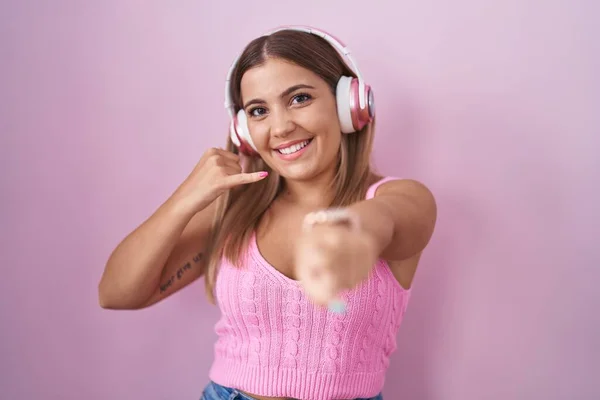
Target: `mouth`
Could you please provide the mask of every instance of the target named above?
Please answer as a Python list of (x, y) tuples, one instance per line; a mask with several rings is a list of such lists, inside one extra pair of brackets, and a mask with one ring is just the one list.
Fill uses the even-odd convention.
[(290, 145), (286, 147), (274, 149), (274, 152), (281, 158), (285, 160), (292, 160), (297, 158), (306, 151), (307, 147), (312, 143), (313, 139), (312, 138), (306, 140), (297, 142)]

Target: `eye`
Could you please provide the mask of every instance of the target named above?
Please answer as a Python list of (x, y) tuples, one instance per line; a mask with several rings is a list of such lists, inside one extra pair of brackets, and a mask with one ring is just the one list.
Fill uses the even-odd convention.
[(252, 117), (259, 117), (264, 115), (265, 112), (266, 114), (266, 109), (262, 107), (254, 107), (256, 108), (251, 108), (248, 112), (248, 114)]
[(294, 103), (299, 104), (304, 103), (312, 99), (312, 98), (309, 94), (303, 93), (295, 95), (292, 99), (292, 103)]

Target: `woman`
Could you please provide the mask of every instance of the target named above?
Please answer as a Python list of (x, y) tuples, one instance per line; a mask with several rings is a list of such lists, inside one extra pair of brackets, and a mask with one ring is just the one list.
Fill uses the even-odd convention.
[(436, 203), (427, 187), (413, 180), (377, 176), (369, 166), (374, 130), (373, 98), (369, 88), (348, 65), (337, 51), (345, 52), (342, 45), (329, 36), (308, 28), (283, 28), (252, 41), (233, 64), (227, 83), (227, 104), (233, 120), (226, 149), (209, 149), (188, 177), (156, 212), (120, 243), (109, 258), (98, 290), (101, 307), (113, 309), (139, 309), (157, 303), (204, 275), (208, 297), (217, 302), (223, 315), (215, 328), (219, 338), (215, 346), (215, 358), (202, 399), (380, 399), (386, 371), (420, 257), (433, 232), (436, 219)]

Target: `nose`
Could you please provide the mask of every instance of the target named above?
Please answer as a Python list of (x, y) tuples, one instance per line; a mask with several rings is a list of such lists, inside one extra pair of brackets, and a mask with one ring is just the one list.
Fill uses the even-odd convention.
[(279, 137), (285, 137), (295, 129), (295, 125), (288, 112), (283, 110), (278, 110), (271, 113), (270, 123), (270, 132), (272, 136)]

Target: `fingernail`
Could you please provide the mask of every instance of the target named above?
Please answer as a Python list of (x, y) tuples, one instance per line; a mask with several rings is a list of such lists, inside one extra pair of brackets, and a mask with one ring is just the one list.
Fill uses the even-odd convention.
[(263, 172), (259, 172), (259, 176), (261, 177), (265, 177), (268, 176), (268, 172), (266, 171), (261, 171)]
[(341, 300), (331, 300), (328, 305), (328, 309), (332, 312), (337, 314), (341, 314), (345, 313), (346, 309), (346, 303)]

